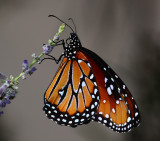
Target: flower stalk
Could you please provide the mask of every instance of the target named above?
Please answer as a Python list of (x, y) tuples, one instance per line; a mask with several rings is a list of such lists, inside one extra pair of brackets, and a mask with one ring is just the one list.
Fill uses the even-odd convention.
[(2, 112), (1, 108), (3, 108), (7, 105), (5, 104), (9, 104), (11, 99), (13, 99), (18, 92), (18, 86), (19, 82), (18, 81), (20, 78), (25, 79), (27, 74), (32, 75), (35, 70), (36, 72), (36, 68), (34, 67), (33, 67), (36, 63), (40, 63), (42, 57), (46, 54), (47, 54), (51, 53), (54, 47), (55, 45), (56, 47), (56, 41), (58, 41), (61, 33), (63, 32), (65, 28), (65, 24), (64, 23), (59, 27), (58, 31), (55, 35), (52, 40), (50, 39), (48, 40), (48, 44), (43, 46), (43, 52), (38, 56), (36, 56), (34, 52), (34, 54), (32, 54), (33, 60), (30, 65), (27, 60), (24, 60), (22, 66), (22, 70), (23, 70), (18, 76), (14, 78), (12, 75), (8, 78), (8, 77), (1, 73), (0, 74), (0, 83), (1, 81), (2, 85), (0, 85), (0, 116), (3, 114), (3, 110)]

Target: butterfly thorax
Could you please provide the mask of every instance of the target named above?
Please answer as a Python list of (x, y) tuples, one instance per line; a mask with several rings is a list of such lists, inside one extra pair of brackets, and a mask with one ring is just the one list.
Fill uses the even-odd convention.
[(70, 59), (75, 58), (76, 57), (76, 53), (82, 45), (81, 44), (81, 43), (76, 33), (71, 33), (70, 36), (66, 41), (65, 52), (64, 51), (65, 57), (66, 57)]

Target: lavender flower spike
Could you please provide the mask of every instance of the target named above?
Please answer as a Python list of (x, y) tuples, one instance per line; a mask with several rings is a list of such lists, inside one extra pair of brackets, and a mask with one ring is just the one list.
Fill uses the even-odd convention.
[(25, 71), (29, 68), (29, 65), (28, 60), (24, 60), (22, 64), (22, 70)]
[(10, 80), (7, 78), (9, 77), (7, 77), (1, 73), (0, 74), (0, 80), (2, 81), (2, 85), (0, 87), (0, 117), (3, 113), (3, 111), (1, 109), (5, 107), (7, 105), (5, 104), (10, 104), (10, 100), (13, 99), (18, 92), (18, 88), (14, 82), (14, 79), (11, 75)]
[[(24, 73), (25, 71), (25, 74), (31, 74), (29, 75), (33, 74), (33, 72), (37, 70), (35, 67), (31, 67), (30, 69), (29, 65), (28, 60), (24, 60), (22, 64), (22, 69)], [(25, 79), (25, 75), (24, 74), (23, 79)]]
[(43, 46), (43, 50), (45, 54), (49, 54), (53, 49), (54, 46), (50, 46), (46, 44)]

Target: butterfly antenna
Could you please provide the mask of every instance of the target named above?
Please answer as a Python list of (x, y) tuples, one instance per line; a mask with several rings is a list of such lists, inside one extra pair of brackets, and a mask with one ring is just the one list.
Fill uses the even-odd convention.
[(74, 22), (72, 18), (67, 19), (70, 20), (71, 20), (73, 24), (75, 29), (75, 33), (77, 33), (76, 27)]
[(63, 23), (71, 29), (74, 34), (74, 30), (66, 23), (57, 17), (58, 16), (52, 15), (47, 16), (50, 17), (54, 17)]

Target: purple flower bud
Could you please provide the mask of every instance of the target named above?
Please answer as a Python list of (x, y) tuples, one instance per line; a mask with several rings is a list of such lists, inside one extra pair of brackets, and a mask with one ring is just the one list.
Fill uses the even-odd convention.
[(3, 97), (4, 93), (6, 89), (5, 88), (1, 86), (0, 89), (0, 98)]
[(55, 37), (56, 40), (59, 40), (59, 36), (57, 34)]
[(3, 113), (3, 111), (0, 111), (0, 117)]
[(29, 67), (28, 60), (24, 60), (22, 64), (22, 70), (24, 71), (28, 69)]
[(3, 97), (4, 94), (9, 85), (10, 82), (7, 80), (6, 81), (0, 88), (0, 98)]
[(36, 67), (32, 67), (31, 70), (32, 73), (37, 70)]
[(53, 49), (53, 46), (45, 45), (44, 44), (43, 49), (45, 54), (49, 54)]
[(6, 100), (1, 100), (0, 103), (0, 107), (4, 108), (5, 107), (7, 103), (6, 104)]
[(10, 96), (6, 96), (5, 98), (6, 100), (6, 104), (10, 104), (11, 103), (10, 98)]
[(30, 75), (34, 73), (32, 72), (35, 72), (37, 69), (34, 67), (33, 67), (29, 70), (28, 74), (29, 72)]

